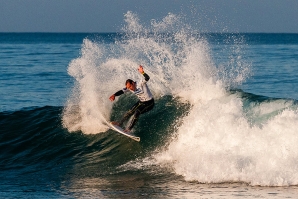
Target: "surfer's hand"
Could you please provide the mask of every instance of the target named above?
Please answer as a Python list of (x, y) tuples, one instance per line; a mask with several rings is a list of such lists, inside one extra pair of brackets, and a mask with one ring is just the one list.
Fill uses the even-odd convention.
[(138, 69), (138, 71), (142, 74), (144, 74), (143, 66), (140, 65)]
[(113, 94), (114, 95), (110, 96), (109, 100), (110, 98), (110, 101), (114, 101), (115, 99), (115, 95)]

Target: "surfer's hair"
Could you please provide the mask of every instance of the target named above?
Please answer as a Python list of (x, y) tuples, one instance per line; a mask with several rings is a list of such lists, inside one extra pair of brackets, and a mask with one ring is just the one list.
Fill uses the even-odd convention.
[(129, 83), (131, 84), (136, 82), (132, 81), (134, 80), (128, 79), (127, 79), (125, 85)]

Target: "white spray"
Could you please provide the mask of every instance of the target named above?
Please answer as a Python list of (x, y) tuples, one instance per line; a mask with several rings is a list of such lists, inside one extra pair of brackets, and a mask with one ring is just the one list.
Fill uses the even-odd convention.
[[(127, 25), (123, 30), (127, 35), (126, 40), (107, 45), (96, 43), (85, 39), (82, 48), (82, 56), (70, 63), (69, 74), (76, 79), (76, 84), (66, 106), (63, 117), (64, 126), (71, 131), (81, 131), (88, 134), (103, 132), (108, 128), (103, 124), (104, 119), (109, 119), (112, 103), (107, 98), (121, 87), (127, 78), (136, 79), (141, 78), (136, 69), (141, 63), (150, 77), (150, 86), (156, 98), (168, 94), (179, 97), (192, 105), (190, 112), (185, 118), (167, 147), (155, 154), (151, 160), (160, 165), (171, 166), (176, 174), (184, 176), (186, 180), (208, 183), (235, 182), (243, 181), (254, 185), (275, 186), (298, 185), (298, 137), (297, 133), (298, 121), (297, 109), (290, 108), (294, 105), (278, 101), (260, 104), (251, 108), (249, 114), (258, 117), (270, 107), (270, 111), (276, 113), (256, 125), (249, 120), (247, 114), (243, 109), (243, 100), (236, 94), (228, 94), (225, 88), (242, 81), (248, 76), (249, 70), (248, 65), (237, 60), (237, 73), (224, 75), (225, 65), (217, 68), (213, 62), (209, 45), (205, 40), (189, 34), (189, 28), (180, 22), (179, 18), (171, 13), (160, 22), (152, 20), (151, 27), (147, 28), (140, 25), (138, 17), (129, 11), (125, 16)], [(168, 32), (172, 34), (162, 34)], [(146, 164), (144, 160), (141, 164)]]
[[(151, 77), (150, 82), (150, 86), (156, 98), (163, 95), (170, 94), (180, 97), (192, 103), (202, 100), (207, 100), (215, 96), (222, 95), (223, 91), (219, 82), (214, 77), (216, 73), (215, 67), (211, 61), (208, 45), (205, 40), (200, 40), (186, 34), (184, 29), (175, 24), (179, 22), (174, 15), (170, 14), (161, 22), (152, 21), (152, 30), (142, 27), (136, 15), (130, 12), (125, 15), (127, 24), (123, 29), (126, 33), (126, 38), (113, 44), (107, 45), (98, 43), (85, 39), (81, 51), (81, 56), (71, 62), (68, 69), (68, 73), (75, 78), (76, 84), (70, 97), (66, 105), (63, 116), (63, 124), (70, 131), (81, 131), (87, 134), (93, 134), (103, 132), (107, 130), (107, 126), (103, 122), (109, 119), (112, 104), (109, 100), (109, 96), (118, 90), (124, 87), (124, 83), (127, 78), (137, 80), (142, 78), (137, 71), (138, 65), (143, 65), (146, 72)], [(164, 35), (159, 32), (166, 30), (166, 27), (171, 27), (172, 30), (179, 29), (171, 35)], [(213, 93), (208, 91), (210, 87), (214, 87), (218, 82), (218, 91)], [(203, 98), (195, 93), (199, 90), (205, 98)], [(168, 41), (173, 40), (174, 44)]]

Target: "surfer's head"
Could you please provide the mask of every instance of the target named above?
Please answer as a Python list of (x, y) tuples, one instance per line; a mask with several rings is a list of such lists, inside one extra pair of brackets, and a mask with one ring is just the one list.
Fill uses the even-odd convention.
[(129, 79), (127, 79), (125, 85), (127, 89), (134, 91), (136, 90), (136, 84), (133, 80)]

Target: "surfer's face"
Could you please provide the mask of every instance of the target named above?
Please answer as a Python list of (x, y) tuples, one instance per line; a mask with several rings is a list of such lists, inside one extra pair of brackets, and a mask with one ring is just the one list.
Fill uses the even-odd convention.
[(129, 81), (126, 85), (126, 88), (130, 90), (135, 91), (136, 87), (134, 81), (133, 83), (129, 83)]

